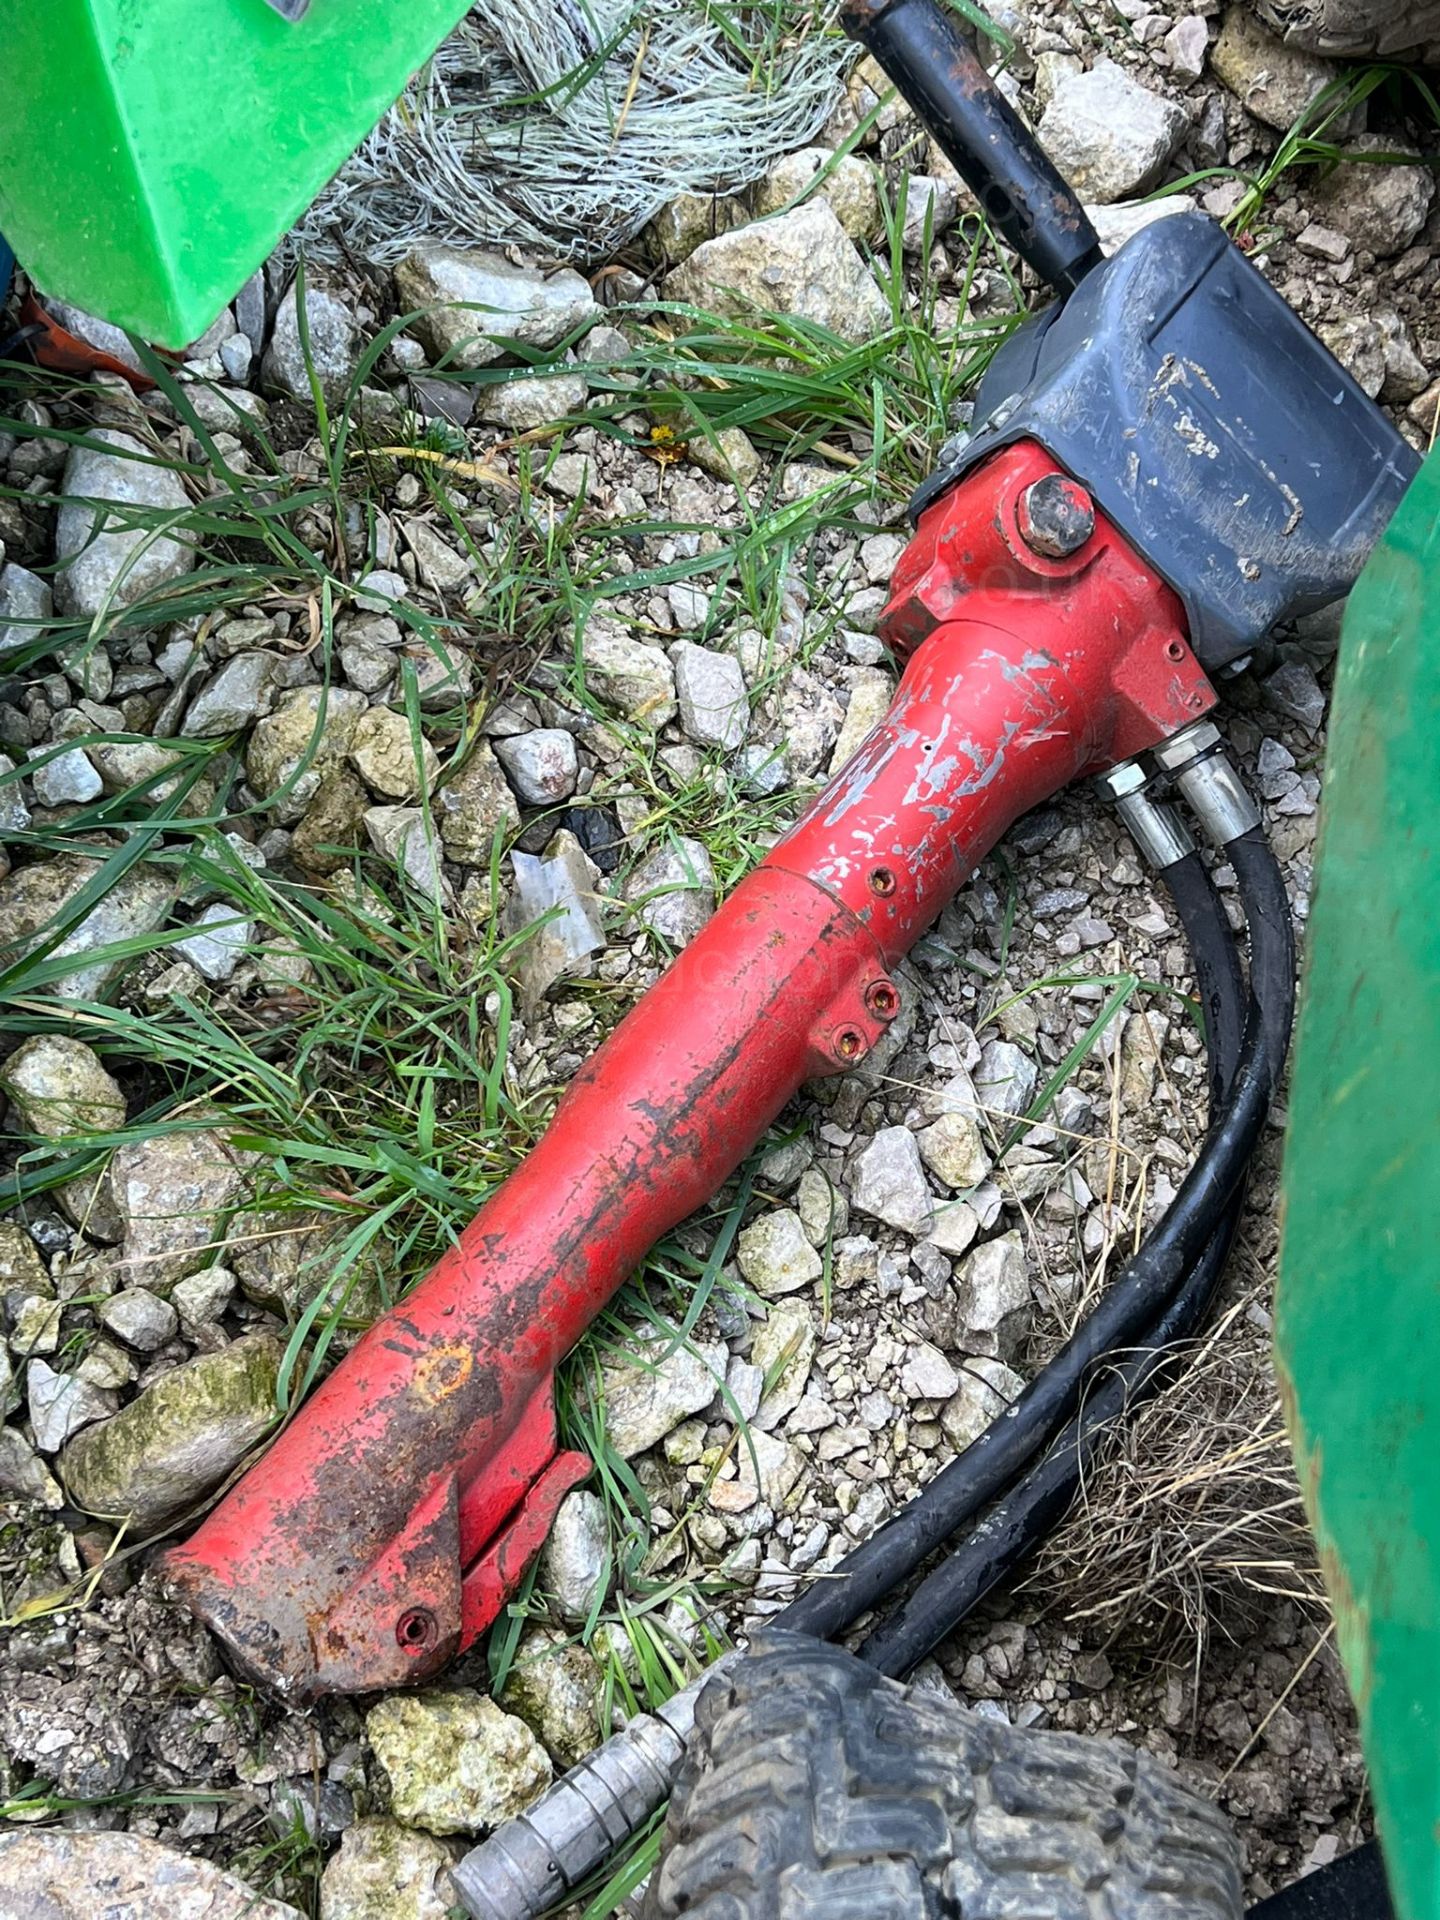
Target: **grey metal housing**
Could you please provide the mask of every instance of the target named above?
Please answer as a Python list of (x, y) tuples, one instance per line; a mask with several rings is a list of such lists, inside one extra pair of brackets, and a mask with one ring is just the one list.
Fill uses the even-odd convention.
[(1349, 591), (1420, 463), (1389, 420), (1207, 214), (1188, 211), (1150, 223), (1083, 279), (1075, 292), (1019, 329), (999, 350), (979, 390), (976, 433), (957, 461), (921, 488), (912, 510), (916, 515), (991, 454), (1020, 440), (1036, 441), (1090, 491), (1100, 509), (1179, 595), (1188, 617), (1191, 646), (1211, 673), (1249, 651), (1273, 625), (1328, 604)]

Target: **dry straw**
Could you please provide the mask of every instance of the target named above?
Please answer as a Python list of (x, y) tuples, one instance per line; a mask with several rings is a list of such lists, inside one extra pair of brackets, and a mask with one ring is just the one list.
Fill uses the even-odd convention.
[(780, 0), (744, 7), (710, 0), (492, 0), (475, 7), (308, 215), (298, 235), (311, 259), (395, 264), (420, 238), (461, 247), (518, 245), (555, 259), (596, 262), (609, 258), (681, 191), (735, 191), (762, 175), (778, 156), (807, 144), (834, 110), (851, 50), (824, 22), (827, 8)]

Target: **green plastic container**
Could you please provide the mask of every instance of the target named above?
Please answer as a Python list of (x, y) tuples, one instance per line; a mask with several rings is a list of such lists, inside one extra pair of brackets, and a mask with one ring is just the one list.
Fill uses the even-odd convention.
[(1284, 1181), (1285, 1225), (1277, 1315), (1277, 1349), (1296, 1457), (1359, 1713), (1394, 1901), (1399, 1920), (1440, 1920), (1440, 451), (1428, 458), (1356, 587), (1346, 616), (1332, 709), (1302, 1011), (1294, 1061)]
[(300, 19), (288, 19), (270, 0), (0, 0), (0, 229), (41, 288), (163, 346), (178, 348), (197, 338), (255, 270), (467, 9), (461, 0), (313, 0)]

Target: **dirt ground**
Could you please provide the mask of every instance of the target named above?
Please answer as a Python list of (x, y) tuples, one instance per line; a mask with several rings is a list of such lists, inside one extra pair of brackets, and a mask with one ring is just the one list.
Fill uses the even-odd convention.
[[(966, 1364), (998, 1356), (963, 1316), (960, 1263), (1014, 1234), (1031, 1304), (1001, 1356), (1023, 1378), (1054, 1349), (1137, 1229), (1159, 1217), (1205, 1130), (1204, 1059), (1175, 919), (1120, 828), (1092, 794), (1070, 792), (1015, 827), (902, 970), (907, 1007), (886, 1045), (857, 1073), (809, 1091), (779, 1123), (746, 1220), (832, 1198), (825, 1281), (790, 1295), (803, 1363), (757, 1361), (754, 1343), (778, 1302), (731, 1260), (693, 1336), (720, 1356), (732, 1399), (702, 1397), (632, 1458), (633, 1488), (606, 1511), (644, 1630), (673, 1657), (707, 1609), (735, 1636), (752, 1630), (897, 1508), (955, 1448)], [(1234, 1816), (1256, 1899), (1355, 1846), (1369, 1830), (1363, 1759), (1288, 1456), (1269, 1356), (1283, 1103), (1264, 1144), (1218, 1322), (1186, 1382), (1139, 1415), (1034, 1570), (984, 1607), (922, 1675), (976, 1709), (1021, 1723), (1122, 1736), (1164, 1757)], [(11, 1214), (66, 1304), (59, 1346), (26, 1346), (13, 1309), (4, 1406), (22, 1445), (1, 1481), (0, 1829), (36, 1822), (155, 1836), (239, 1871), (251, 1885), (330, 1920), (359, 1915), (321, 1876), (342, 1835), (395, 1799), (366, 1730), (369, 1698), (287, 1710), (238, 1679), (127, 1542), (80, 1510), (51, 1448), (36, 1477), (18, 1381), (36, 1355), (94, 1354), (128, 1240), (90, 1241), (46, 1194)], [(767, 603), (767, 647), (791, 630), (780, 671), (745, 672), (752, 709), (746, 754), (789, 756), (778, 788), (667, 723), (644, 742), (573, 694), (570, 633), (556, 628), (486, 714), (488, 739), (569, 732), (581, 767), (574, 806), (605, 810), (624, 846), (591, 845), (609, 915), (608, 945), (512, 1020), (509, 1071), (540, 1117), (586, 1053), (654, 978), (685, 930), (636, 920), (653, 889), (722, 895), (824, 775), (843, 733), (889, 686), (875, 623), (906, 528), (898, 498), (807, 524)], [(1109, 58), (1187, 116), (1164, 177), (1221, 217), (1244, 198), (1240, 172), (1267, 180), (1240, 239), (1273, 282), (1423, 446), (1440, 396), (1440, 214), (1392, 246), (1396, 169), (1350, 168), (1352, 196), (1394, 187), (1385, 205), (1356, 213), (1312, 165), (1265, 172), (1283, 137), (1213, 72), (1182, 72), (1167, 35), (1192, 18), (1214, 39), (1219, 14), (1033, 3), (1018, 15), (1013, 85), (1034, 117), (1069, 71)], [(575, 512), (614, 533), (605, 566), (639, 583), (606, 605), (658, 649), (691, 635), (746, 662), (754, 616), (737, 587), (696, 609), (683, 567), (745, 532), (751, 503), (792, 504), (827, 479), (826, 443), (793, 460), (758, 430), (756, 471), (740, 488), (688, 456), (572, 421), (535, 496), (537, 526)], [(865, 1210), (861, 1164), (878, 1133), (933, 1125), (947, 1089), (998, 1045), (1016, 1049), (1040, 1084), (1066, 1064), (1064, 1096), (996, 1169), (988, 1130), (971, 1247), (949, 1248)], [(1224, 688), (1223, 722), (1285, 870), (1303, 947), (1338, 616), (1333, 609), (1272, 637)], [(35, 429), (115, 424), (114, 390), (32, 399), (10, 444), (2, 531), (13, 561), (47, 564), (66, 444)], [(145, 1020), (181, 991), (258, 1049), (308, 990), (255, 967), (176, 986), (170, 948), (141, 955), (119, 1002)], [(120, 1355), (104, 1411), (241, 1336), (288, 1338), (298, 1307), (246, 1273), (214, 1316)], [(85, 724), (142, 737), (161, 726), (166, 631), (112, 634), (114, 685)], [(967, 281), (973, 232), (961, 217), (907, 273), (931, 282), (940, 322), (1003, 309), (1008, 283), (993, 252)], [(42, 753), (84, 692), (43, 661), (0, 683), (8, 754)], [(489, 838), (429, 879), (461, 947), (489, 920)], [(303, 593), (256, 590), (223, 617), (285, 616), (264, 644), (286, 654), (289, 690), (304, 686)], [(716, 1503), (712, 1489), (733, 1484), (737, 1403), (775, 1440), (776, 1482)], [(618, 1645), (615, 1597), (590, 1635), (605, 1715), (645, 1687)], [(292, 477), (319, 475), (312, 410), (295, 398), (275, 402), (271, 438)], [(431, 504), (416, 467), (375, 462), (367, 508), (400, 523)], [(860, 148), (890, 184), (925, 151), (913, 123), (890, 109)], [(469, 527), (495, 575), (509, 564), (481, 488), (463, 480), (457, 517), (431, 516), (447, 541)], [(1363, 103), (1382, 146), (1436, 141), (1398, 82)], [(112, 1031), (102, 1049), (134, 1122), (165, 1073)], [(238, 835), (289, 875), (301, 821), (254, 804)], [(492, 822), (532, 854), (549, 845), (560, 815), (501, 792)], [(447, 459), (516, 461), (514, 430), (477, 420), (435, 444)], [(372, 331), (387, 315), (387, 276), (341, 277), (338, 294)], [(358, 608), (337, 683), (360, 689), (377, 653)], [(532, 546), (513, 629), (559, 595)], [(643, 295), (654, 263), (639, 244), (594, 285)], [(489, 688), (509, 638), (477, 622), (465, 639)], [(679, 840), (711, 864), (709, 891), (672, 876)], [(494, 1676), (475, 1652), (443, 1684), (486, 1693)], [(407, 585), (446, 607), (416, 540)], [(609, 1327), (595, 1355), (612, 1388), (626, 1338)], [(707, 1218), (676, 1237), (702, 1266), (717, 1227)], [(584, 1637), (535, 1593), (528, 1617)], [(550, 1760), (562, 1771), (569, 1748), (542, 1714)], [(457, 736), (427, 712), (423, 726), (448, 754)], [(365, 534), (336, 520), (323, 530), (339, 549)], [(358, 804), (412, 797), (372, 781)], [(18, 840), (17, 874), (49, 853)], [(640, 307), (606, 317), (638, 333)], [(7, 1268), (7, 1302), (32, 1284)]]

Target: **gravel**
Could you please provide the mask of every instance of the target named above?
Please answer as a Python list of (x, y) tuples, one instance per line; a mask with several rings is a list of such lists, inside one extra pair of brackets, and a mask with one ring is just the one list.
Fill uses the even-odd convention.
[(1134, 81), (1121, 67), (1102, 59), (1089, 71), (1066, 76), (1055, 89), (1037, 128), (1038, 136), (1052, 160), (1085, 200), (1108, 204), (1143, 193), (1153, 187), (1189, 128), (1183, 108)]
[[(87, 1512), (129, 1520), (142, 1536), (196, 1505), (231, 1472), (276, 1422), (275, 1395), (284, 1346), (275, 1336), (255, 1333), (165, 1372), (111, 1419), (88, 1427), (67, 1443), (59, 1467), (70, 1501)], [(133, 1333), (142, 1315), (154, 1331), (154, 1309), (124, 1316)]]
[(609, 1525), (602, 1501), (592, 1493), (581, 1489), (566, 1496), (557, 1513), (540, 1560), (539, 1580), (543, 1590), (554, 1598), (564, 1618), (575, 1625), (586, 1621), (605, 1592), (611, 1568)]
[(597, 886), (598, 872), (572, 834), (564, 830), (553, 837), (543, 859), (517, 850), (510, 856), (514, 885), (509, 920), (515, 932), (536, 926), (536, 931), (522, 946), (519, 961), (520, 987), (526, 1004), (533, 1007), (558, 979), (581, 968), (591, 955), (605, 949), (606, 939)]
[(588, 398), (588, 385), (584, 376), (576, 372), (548, 377), (516, 377), (487, 389), (483, 403), (484, 418), (511, 434), (522, 434), (535, 431), (583, 411)]
[(342, 765), (367, 705), (365, 697), (354, 690), (301, 687), (282, 693), (274, 711), (253, 728), (246, 748), (246, 778), (257, 797), (266, 801), (278, 824), (289, 825), (299, 820), (319, 790), (324, 779)]
[[(135, 436), (110, 428), (98, 428), (91, 438), (97, 444), (72, 447), (61, 483), (68, 502), (59, 509), (56, 527), (56, 598), (61, 611), (87, 621), (104, 612), (134, 605), (143, 596), (192, 570), (197, 559), (194, 545), (152, 531), (157, 517), (185, 512), (191, 502), (182, 481)], [(22, 590), (34, 601), (33, 587)]]
[(432, 789), (440, 768), (439, 755), (427, 739), (421, 738), (418, 753), (407, 716), (382, 707), (371, 707), (357, 718), (348, 753), (356, 771), (372, 792), (390, 799), (406, 801)]
[(581, 658), (587, 687), (600, 702), (631, 721), (658, 729), (676, 715), (675, 673), (664, 653), (631, 637), (627, 632), (603, 617), (592, 616), (581, 636)]
[(665, 282), (666, 298), (739, 318), (760, 309), (785, 314), (822, 326), (851, 342), (866, 342), (891, 324), (890, 307), (829, 201), (820, 199), (759, 223), (749, 224), (704, 242)]
[(273, 684), (279, 663), (273, 656), (262, 653), (241, 653), (230, 660), (201, 688), (187, 710), (180, 732), (184, 738), (212, 738), (238, 731), (270, 711), (274, 699)]
[[(10, 1426), (0, 1426), (0, 1492), (16, 1495), (42, 1509), (55, 1510), (65, 1505), (65, 1495), (59, 1484), (17, 1429)], [(0, 1367), (1, 1373), (8, 1364), (7, 1359)], [(4, 1401), (4, 1395), (0, 1393), (0, 1406)]]
[(631, 1354), (609, 1352), (602, 1361), (601, 1386), (607, 1441), (622, 1458), (630, 1459), (660, 1442), (684, 1420), (708, 1406), (725, 1371), (727, 1353), (722, 1343), (702, 1341), (678, 1345), (673, 1334), (650, 1328), (633, 1336)]
[(1176, 21), (1166, 34), (1162, 43), (1174, 73), (1181, 78), (1198, 78), (1204, 71), (1209, 48), (1209, 33), (1205, 19), (1198, 14), (1186, 14)]
[[(883, 227), (877, 170), (870, 161), (852, 154), (838, 158), (830, 148), (809, 147), (780, 159), (757, 190), (756, 213), (763, 215), (777, 214), (803, 195), (822, 170), (825, 175), (815, 190), (826, 200), (852, 241), (874, 241)], [(704, 226), (688, 251), (711, 231)], [(667, 257), (677, 261), (682, 255), (674, 252)]]
[(956, 1275), (959, 1316), (965, 1332), (967, 1350), (1013, 1362), (1026, 1333), (1031, 1311), (1031, 1298), (1024, 1244), (1018, 1231), (1011, 1230), (987, 1242), (968, 1255)]
[(934, 1221), (934, 1199), (925, 1177), (915, 1134), (906, 1126), (889, 1126), (878, 1131), (857, 1158), (850, 1187), (850, 1200), (858, 1209), (903, 1232), (920, 1235), (928, 1232)]
[[(442, 842), (449, 857), (461, 863), (487, 866), (498, 834), (506, 834), (520, 822), (519, 808), (491, 745), (482, 739), (457, 771), (449, 775), (434, 797), (433, 808)], [(390, 737), (394, 745), (394, 768), (371, 761), (372, 775), (366, 775), (373, 787), (381, 779), (388, 789), (409, 787), (414, 792), (414, 752), (401, 761), (398, 737), (391, 728)], [(410, 746), (406, 728), (406, 750)]]
[(453, 1858), (444, 1843), (384, 1816), (357, 1820), (343, 1835), (339, 1849), (326, 1865), (320, 1888), (320, 1920), (451, 1920), (457, 1905), (447, 1874)]
[(99, 796), (103, 790), (103, 781), (84, 751), (76, 748), (48, 755), (44, 748), (38, 748), (30, 779), (36, 803), (48, 808), (82, 804)]
[(522, 1634), (516, 1649), (515, 1662), (500, 1698), (505, 1708), (516, 1715), (536, 1735), (558, 1771), (565, 1771), (600, 1744), (603, 1690), (600, 1672), (592, 1655), (562, 1630), (534, 1625)]
[(979, 1122), (964, 1114), (944, 1114), (931, 1126), (924, 1129), (917, 1138), (920, 1155), (926, 1166), (944, 1185), (961, 1192), (976, 1188), (988, 1177), (992, 1165)]
[(503, 1712), (489, 1697), (470, 1690), (395, 1693), (372, 1707), (365, 1717), (366, 1738), (389, 1784), (391, 1804), (398, 1820), (436, 1835), (461, 1834), (475, 1837), (520, 1811), (548, 1785), (553, 1774), (548, 1757), (530, 1729), (518, 1717)]
[(743, 744), (749, 727), (749, 705), (743, 673), (735, 657), (689, 642), (679, 642), (669, 650), (674, 671), (681, 727), (688, 738), (703, 747), (715, 746), (731, 752)]
[(940, 1412), (940, 1422), (945, 1438), (957, 1453), (972, 1443), (1015, 1399), (1023, 1389), (1024, 1380), (1001, 1360), (981, 1355), (967, 1355), (960, 1370), (956, 1390)]
[(111, 1179), (124, 1230), (121, 1259), (129, 1281), (165, 1294), (178, 1281), (212, 1263), (207, 1257), (223, 1234), (228, 1215), (244, 1194), (247, 1180), (238, 1158), (221, 1133), (205, 1127), (189, 1131), (161, 1133), (120, 1146), (111, 1160)]
[(986, 1043), (974, 1076), (976, 1098), (983, 1113), (993, 1119), (997, 1115), (1015, 1117), (1025, 1112), (1033, 1099), (1038, 1081), (1038, 1071), (1034, 1062), (1017, 1046), (1010, 1042), (997, 1039)]
[(1302, 661), (1291, 661), (1278, 668), (1265, 682), (1265, 694), (1272, 706), (1313, 733), (1318, 732), (1325, 720), (1326, 697), (1312, 669)]
[(340, 289), (326, 286), (312, 275), (305, 286), (305, 318), (308, 335), (308, 358), (301, 332), (297, 284), (289, 286), (278, 308), (262, 365), (265, 385), (295, 399), (310, 400), (312, 374), (330, 406), (343, 405), (352, 382), (360, 355), (360, 333), (352, 305)]
[[(524, 534), (587, 554), (577, 657), (551, 592), (507, 602), (512, 494), (485, 479), (405, 461), (363, 469), (374, 511), (332, 524), (306, 400), (192, 387), (193, 405), (240, 459), (257, 457), (252, 420), (268, 417), (288, 477), (322, 501), (301, 531), (336, 583), (323, 650), (305, 597), (258, 595), (210, 623), (135, 619), (17, 672), (0, 692), (0, 739), (38, 819), (150, 777), (174, 780), (171, 734), (215, 745), (197, 799), (220, 796), (293, 904), (337, 930), (357, 887), (405, 967), (417, 894), (437, 904), (484, 1034), (500, 1015), (491, 956), (513, 985), (503, 1096), (518, 1151), (603, 1036), (888, 705), (895, 679), (875, 631), (905, 530), (865, 496), (813, 537), (806, 492), (850, 483), (823, 445), (777, 468), (771, 440), (734, 431), (671, 457), (636, 392), (623, 446), (584, 406), (638, 339), (624, 303), (539, 377), (513, 367), (446, 448), (529, 475)], [(807, 1087), (758, 1160), (751, 1202), (691, 1342), (606, 1323), (599, 1419), (644, 1496), (648, 1533), (602, 1511), (598, 1481), (565, 1502), (521, 1637), (527, 1673), (499, 1705), (518, 1754), (554, 1767), (593, 1736), (595, 1662), (634, 1666), (615, 1608), (633, 1605), (633, 1554), (680, 1598), (663, 1616), (674, 1647), (697, 1632), (685, 1598), (702, 1581), (729, 1630), (744, 1631), (871, 1531), (1017, 1394), (1181, 1178), (1202, 1123), (1204, 1067), (1174, 920), (1111, 819), (1077, 793), (1020, 821), (901, 973), (906, 1010), (861, 1070)], [(45, 1599), (107, 1551), (107, 1528), (78, 1522), (52, 1469), (95, 1459), (110, 1502), (132, 1497), (105, 1436), (147, 1424), (161, 1387), (249, 1340), (285, 1340), (315, 1292), (305, 1231), (256, 1231), (248, 1208), (269, 1178), (204, 1110), (186, 1112), (200, 1133), (158, 1135), (0, 1228), (0, 1512), (7, 1608)], [(349, 1702), (297, 1709), (239, 1694), (204, 1638), (125, 1563), (107, 1564), (84, 1616), (32, 1622), (0, 1648), (0, 1775), (141, 1796), (112, 1817), (228, 1862), (302, 1818), (330, 1858), (319, 1903), (328, 1920), (439, 1920), (454, 1841), (394, 1818), (455, 1787), (443, 1736), (398, 1799)], [(929, 1678), (984, 1711), (1055, 1727), (1134, 1728), (1245, 1821), (1255, 1898), (1358, 1833), (1361, 1763), (1339, 1671), (1282, 1601), (1199, 1582), (1192, 1614), (1218, 1613), (1204, 1661), (1145, 1613), (1111, 1633), (1102, 1570), (1077, 1583), (1048, 1563), (1042, 1590), (998, 1596), (941, 1655)], [(1270, 41), (1239, 85), (1252, 111), (1213, 77), (1234, 52), (1234, 17), (1160, 15), (1125, 0), (1101, 48), (1075, 13), (1026, 8), (1007, 85), (1102, 172), (1085, 190), (1107, 246), (1188, 201), (1122, 182), (1220, 169), (1191, 196), (1222, 212), (1269, 157), (1280, 73)], [(880, 100), (863, 63), (842, 116), (752, 195), (697, 196), (656, 225), (672, 293), (738, 259), (759, 304), (833, 313), (853, 283), (859, 333), (885, 304), (856, 244), (910, 166), (908, 246), (928, 206), (937, 328), (1006, 311), (1004, 276), (983, 253), (972, 282), (958, 181), (893, 103), (807, 204), (768, 224)], [(1420, 441), (1440, 395), (1434, 218), (1414, 169), (1353, 165), (1333, 177), (1360, 210), (1337, 214), (1317, 169), (1286, 174), (1269, 194), (1251, 256)], [(94, 946), (160, 927), (209, 942), (234, 908), (173, 864), (179, 840), (164, 830), (105, 910), (75, 933), (85, 997), (114, 996), (128, 1018), (189, 1000), (290, 1071), (316, 976), (264, 927), (234, 952), (88, 964)], [(1263, 805), (1304, 923), (1334, 618), (1281, 633), (1228, 688), (1224, 722)], [(566, 335), (597, 312), (583, 279), (462, 251), (457, 273), (500, 276), (506, 315), (453, 314), (375, 369), (395, 409), (453, 391), (424, 370), (442, 350), (500, 368), (505, 334)], [(16, 497), (1, 526), (0, 635), (13, 652), (48, 615), (54, 501), (70, 456), (43, 421), (5, 460)], [(100, 848), (57, 855), (21, 845), (0, 894), (0, 935), (24, 948), (93, 874)], [(683, 1306), (735, 1190), (727, 1186), (642, 1279), (652, 1307)], [(169, 455), (194, 452), (163, 406), (98, 387), (73, 404)], [(718, 550), (795, 506), (788, 574), (765, 581), (727, 574)], [(264, 286), (195, 353), (236, 382), (266, 334)], [(1037, 1123), (1024, 1120), (1124, 973), (1140, 986)], [(1261, 1293), (1226, 1348), (1263, 1410), (1273, 1405)], [(133, 1117), (152, 1096), (150, 1075), (107, 1044), (99, 1063)], [(1246, 1282), (1272, 1255), (1264, 1162), (1241, 1251)], [(334, 291), (363, 342), (391, 294), (337, 280)], [(1137, 1456), (1129, 1492), (1167, 1542), (1178, 1524)], [(447, 1673), (442, 1700), (478, 1698), (482, 1668)], [(426, 744), (417, 762), (403, 690), (414, 674)], [(836, 272), (820, 286), (803, 236), (835, 249)], [(200, 1780), (229, 1797), (211, 1806), (164, 1800)], [(591, 1648), (561, 1655), (604, 1594)], [(442, 473), (460, 525), (428, 505)], [(547, 437), (520, 451), (498, 437), (543, 426)], [(470, 1119), (441, 1105), (436, 1142)]]
[(472, 581), (474, 569), (472, 560), (439, 534), (427, 520), (409, 520), (403, 529), (406, 546), (415, 560), (417, 573), (424, 584), (438, 593), (454, 592)]
[(1284, 133), (1340, 75), (1336, 63), (1300, 48), (1284, 45), (1244, 7), (1238, 5), (1227, 8), (1218, 38), (1210, 53), (1213, 72), (1253, 116), (1275, 130)]
[(496, 741), (494, 751), (521, 805), (535, 807), (550, 806), (569, 798), (575, 789), (580, 766), (574, 737), (562, 728), (543, 728)]
[(48, 1139), (114, 1131), (125, 1124), (126, 1103), (123, 1091), (94, 1050), (78, 1039), (62, 1034), (42, 1034), (23, 1041), (0, 1068), (0, 1087), (11, 1098), (26, 1130)]
[(110, 1903), (110, 1912), (127, 1920), (302, 1920), (298, 1908), (258, 1895), (250, 1885), (203, 1860), (134, 1833), (33, 1830), (0, 1834), (0, 1913), (12, 1920), (90, 1920), (95, 1913), (97, 1890), (115, 1890), (122, 1905)]
[(551, 348), (598, 312), (589, 286), (579, 274), (566, 270), (550, 273), (516, 265), (495, 254), (427, 245), (415, 249), (398, 268), (395, 277), (401, 300), (410, 311), (420, 310), (413, 328), (438, 362), (442, 357), (457, 370), (489, 366), (504, 356), (503, 340), (538, 349)]
[[(122, 969), (123, 961), (112, 956), (98, 961), (86, 957), (153, 931), (162, 920), (173, 896), (171, 884), (162, 873), (137, 863), (47, 952), (51, 962), (69, 959), (75, 964), (48, 989), (63, 1001), (99, 999)], [(63, 913), (95, 876), (97, 860), (80, 854), (65, 854), (18, 868), (0, 884), (0, 948), (9, 948), (18, 956), (31, 950), (58, 915)]]
[(142, 1352), (149, 1353), (165, 1345), (176, 1333), (179, 1323), (179, 1315), (174, 1305), (143, 1288), (123, 1289), (101, 1304), (97, 1310), (97, 1318), (102, 1326), (128, 1345)]
[[(1383, 259), (1400, 253), (1414, 241), (1424, 225), (1435, 195), (1435, 177), (1416, 155), (1416, 165), (1382, 163), (1362, 158), (1342, 160), (1319, 189), (1316, 198), (1318, 216), (1329, 226), (1339, 230), (1357, 247), (1364, 247)], [(1365, 135), (1348, 144), (1344, 153), (1357, 156), (1395, 155), (1395, 142), (1380, 135)]]
[(88, 1425), (107, 1418), (116, 1409), (113, 1394), (90, 1385), (76, 1375), (55, 1372), (43, 1358), (31, 1359), (26, 1368), (26, 1387), (29, 1418), (36, 1446), (42, 1453), (57, 1454), (72, 1437)]
[(737, 1261), (747, 1282), (764, 1298), (773, 1298), (795, 1291), (819, 1278), (824, 1265), (806, 1233), (799, 1213), (782, 1208), (764, 1213), (741, 1232), (737, 1245)]
[(19, 564), (9, 560), (0, 569), (0, 656), (33, 644), (41, 637), (42, 631), (38, 624), (53, 617), (53, 596), (49, 583)]
[(684, 948), (703, 928), (715, 909), (715, 879), (709, 853), (703, 842), (682, 836), (672, 844), (661, 848), (638, 866), (626, 887), (626, 897), (634, 906), (637, 921), (673, 949)]
[(188, 962), (207, 980), (219, 983), (229, 980), (255, 937), (253, 923), (239, 915), (234, 908), (226, 905), (214, 905), (204, 909), (194, 923), (196, 931), (189, 937), (175, 943), (174, 953)]

